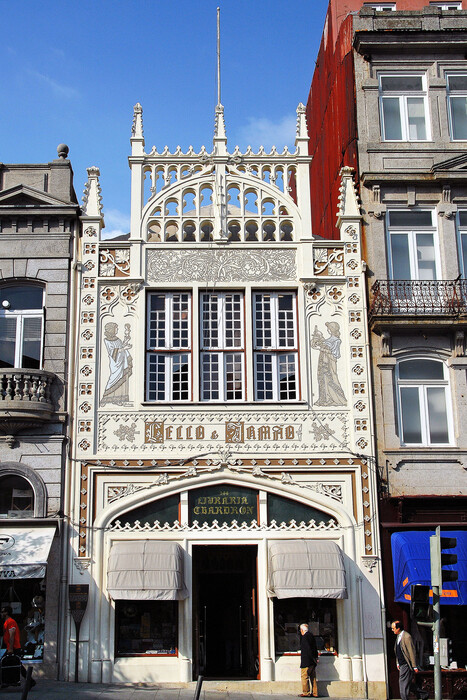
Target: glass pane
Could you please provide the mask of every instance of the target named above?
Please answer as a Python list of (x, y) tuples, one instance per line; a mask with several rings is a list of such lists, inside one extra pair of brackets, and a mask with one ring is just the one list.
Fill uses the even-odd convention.
[(459, 212), (459, 220), (460, 226), (467, 226), (467, 210), (464, 210)]
[(432, 212), (428, 210), (415, 210), (411, 211), (407, 210), (391, 210), (389, 213), (389, 223), (391, 227), (395, 226), (414, 227), (433, 227), (432, 216)]
[(242, 327), (243, 329), (243, 295), (240, 293), (225, 293), (225, 339), (224, 341), (225, 347), (232, 347), (239, 348), (243, 346)]
[(451, 107), (452, 131), (453, 131), (452, 136), (454, 139), (467, 140), (467, 97), (451, 97), (450, 99)]
[(116, 656), (131, 656), (143, 654), (152, 656), (159, 655), (176, 655), (177, 651), (178, 623), (178, 601), (130, 600), (116, 600), (115, 608)]
[(395, 91), (399, 92), (412, 91), (423, 91), (423, 83), (422, 76), (406, 75), (401, 75), (399, 76), (381, 76), (381, 89), (384, 91)]
[(391, 242), (392, 268), (392, 278), (398, 280), (410, 280), (412, 277), (410, 267), (409, 247), (407, 234), (392, 234), (390, 238)]
[(425, 359), (415, 359), (413, 360), (407, 360), (399, 363), (399, 378), (413, 380), (419, 379), (430, 380), (444, 380), (444, 366), (442, 362)]
[(417, 234), (416, 237), (418, 272), (418, 278), (421, 280), (436, 280), (436, 275), (435, 255), (433, 234)]
[(190, 320), (189, 315), (190, 295), (187, 293), (174, 293), (172, 299), (172, 348), (189, 348), (189, 326)]
[(273, 400), (273, 378), (272, 367), (273, 359), (271, 354), (262, 354), (255, 354), (255, 399), (259, 401), (264, 400)]
[(160, 354), (155, 355), (153, 354), (148, 357), (148, 401), (164, 401), (166, 397), (165, 391), (166, 385), (166, 369), (165, 364), (167, 356)]
[(0, 366), (13, 368), (15, 365), (16, 329), (17, 323), (17, 317), (10, 318), (0, 317)]
[(279, 369), (279, 400), (292, 400), (296, 398), (296, 379), (295, 381), (296, 369), (295, 354), (289, 354), (285, 355), (280, 355), (278, 359)]
[(272, 336), (272, 319), (271, 298), (270, 294), (264, 293), (266, 294), (255, 294), (254, 297), (255, 330), (254, 328), (255, 338), (254, 340), (256, 349), (257, 348), (273, 347)]
[(29, 318), (25, 317), (23, 321), (23, 343), (22, 350), (21, 367), (26, 368), (36, 369), (40, 367), (41, 353), (42, 325), (42, 318)]
[(220, 321), (219, 316), (219, 296), (214, 293), (210, 294), (202, 294), (201, 300), (202, 300), (201, 306), (202, 322), (201, 332), (202, 336), (202, 348), (219, 348), (219, 325)]
[(165, 311), (166, 298), (164, 294), (151, 294), (149, 298), (149, 309), (148, 346), (151, 348), (160, 348), (165, 346), (166, 309)]
[(462, 255), (463, 271), (463, 276), (466, 277), (467, 273), (467, 234), (461, 236)]
[(400, 389), (401, 403), (402, 424), (403, 438), (403, 442), (416, 444), (422, 442), (419, 397), (419, 389), (416, 387), (404, 387)]
[(334, 654), (337, 650), (337, 627), (336, 600), (320, 598), (289, 598), (281, 599), (273, 598), (275, 655), (297, 652), (300, 648), (299, 625), (304, 622), (308, 623), (310, 632), (314, 635), (317, 647), (321, 654)]
[(392, 98), (382, 98), (383, 125), (384, 139), (387, 140), (402, 140), (402, 129), (400, 111), (400, 101), (398, 97)]
[(412, 140), (426, 140), (425, 112), (424, 103), (424, 98), (407, 98), (407, 109), (408, 117), (409, 139)]
[(235, 520), (240, 524), (244, 522), (250, 523), (254, 520), (258, 522), (258, 493), (254, 490), (224, 483), (216, 486), (211, 486), (189, 491), (188, 499), (189, 522), (191, 526), (195, 520), (200, 524), (206, 522), (210, 524), (216, 519), (219, 524), (230, 523)]
[(210, 400), (219, 400), (220, 396), (220, 380), (219, 353), (204, 353), (201, 357), (201, 400), (205, 401)]
[(141, 526), (147, 524), (152, 526), (156, 520), (162, 525), (166, 523), (173, 524), (175, 520), (179, 520), (179, 494), (178, 494), (154, 501), (119, 515), (112, 523), (113, 526), (118, 519), (122, 526), (128, 524), (133, 526), (138, 520)]
[(294, 303), (294, 294), (278, 294), (278, 347), (294, 347), (295, 345)]
[(184, 354), (179, 355), (174, 355), (172, 358), (172, 400), (189, 400), (189, 372), (188, 355)]
[[(0, 479), (0, 516), (5, 518), (8, 517), (34, 517), (34, 493), (30, 483), (24, 478), (17, 476), (10, 475)], [(24, 514), (24, 510), (29, 510), (29, 514)], [(18, 516), (18, 511), (23, 513)]]
[(467, 91), (467, 75), (449, 75), (448, 78), (448, 87), (450, 91), (458, 90)]
[(42, 309), (43, 305), (43, 289), (36, 287), (6, 287), (1, 290), (0, 295), (0, 302), (7, 301), (9, 302), (10, 306), (8, 307), (10, 311), (21, 310)]
[(243, 358), (242, 354), (225, 353), (224, 363), (225, 365), (225, 400), (243, 400)]
[(449, 441), (446, 405), (446, 400), (445, 389), (441, 387), (429, 387), (427, 391), (428, 414), (429, 420), (430, 441), (432, 444), (441, 443), (448, 443)]
[(268, 494), (268, 525), (274, 520), (278, 524), (283, 522), (290, 523), (292, 519), (298, 523), (302, 521), (308, 524), (310, 520), (314, 520), (317, 524), (322, 522), (327, 524), (332, 518), (327, 514), (311, 507), (293, 500), (272, 494)]

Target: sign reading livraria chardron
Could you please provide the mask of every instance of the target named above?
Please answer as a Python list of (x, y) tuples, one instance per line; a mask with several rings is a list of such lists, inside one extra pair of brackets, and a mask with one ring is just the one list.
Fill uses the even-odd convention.
[(235, 520), (239, 523), (245, 522), (249, 523), (253, 520), (258, 520), (257, 492), (253, 490), (231, 486), (221, 485), (195, 490), (189, 492), (189, 512), (190, 526), (195, 521), (212, 524), (215, 519), (219, 524), (226, 523), (231, 523)]

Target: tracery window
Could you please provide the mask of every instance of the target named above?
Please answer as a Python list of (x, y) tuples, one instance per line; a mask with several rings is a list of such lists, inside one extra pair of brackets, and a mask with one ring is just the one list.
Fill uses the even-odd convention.
[(200, 347), (201, 401), (236, 401), (244, 399), (245, 377), (244, 336), (244, 301), (242, 292), (202, 292), (200, 302)]
[(146, 398), (150, 401), (185, 401), (191, 399), (191, 294), (187, 292), (151, 292), (148, 297), (147, 326), (147, 360), (146, 371), (147, 375)]
[(298, 398), (298, 348), (296, 314), (296, 294), (292, 292), (255, 292), (253, 296), (253, 333), (255, 388), (255, 400), (262, 401), (294, 400)]

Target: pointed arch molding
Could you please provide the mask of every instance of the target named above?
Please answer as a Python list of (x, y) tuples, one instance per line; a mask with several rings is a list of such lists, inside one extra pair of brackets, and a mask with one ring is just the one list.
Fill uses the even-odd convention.
[[(239, 484), (274, 493), (307, 504), (311, 502), (332, 517), (335, 521), (326, 528), (314, 526), (309, 529), (326, 529), (335, 530), (356, 526), (355, 517), (345, 508), (341, 484), (323, 481), (308, 483), (298, 482), (290, 473), (268, 474), (258, 465), (252, 469), (245, 468), (219, 461), (219, 463), (206, 466), (190, 466), (182, 473), (157, 473), (152, 481), (146, 484), (130, 483), (113, 487), (107, 478), (106, 504), (92, 525), (84, 526), (86, 506), (82, 510), (79, 557), (87, 557), (89, 545), (86, 535), (89, 530), (97, 532), (107, 530), (111, 521), (117, 519), (119, 514), (140, 505), (147, 503), (156, 498), (163, 498), (176, 492), (223, 483)], [(247, 527), (239, 523), (233, 529), (264, 530), (268, 528), (255, 525)], [(82, 464), (84, 480), (83, 485), (87, 482), (88, 465)], [(83, 506), (87, 505), (87, 489), (83, 488), (81, 492), (84, 499)], [(305, 529), (297, 524), (290, 527), (291, 531)], [(173, 529), (192, 529), (180, 524)], [(204, 530), (205, 526), (198, 528)], [(164, 531), (168, 529), (165, 525)]]
[(46, 517), (47, 513), (47, 490), (44, 482), (34, 469), (21, 463), (8, 461), (6, 462), (0, 462), (0, 478), (12, 475), (21, 477), (30, 482), (34, 492), (34, 517), (41, 518)]

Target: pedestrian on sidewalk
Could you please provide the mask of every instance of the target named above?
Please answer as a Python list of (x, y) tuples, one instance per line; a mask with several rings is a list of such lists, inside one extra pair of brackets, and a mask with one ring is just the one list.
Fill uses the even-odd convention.
[[(3, 644), (6, 650), (5, 655), (15, 655), (19, 658), (21, 653), (21, 649), (19, 628), (17, 622), (12, 617), (12, 608), (9, 606), (2, 606), (1, 613), (3, 624)], [(26, 669), (21, 662), (20, 670), (22, 677), (26, 678), (27, 674)], [(33, 687), (36, 683), (35, 679), (31, 679), (31, 687)], [(15, 686), (20, 686), (20, 681), (11, 684)], [(2, 683), (1, 687), (4, 688), (10, 684)]]
[(397, 620), (391, 624), (391, 628), (396, 637), (394, 648), (395, 650), (397, 668), (399, 672), (399, 684), (401, 700), (408, 700), (410, 689), (413, 682), (414, 684), (414, 690), (417, 696), (421, 700), (427, 700), (429, 696), (428, 692), (420, 689), (416, 680), (416, 675), (419, 671), (416, 661), (414, 644), (411, 635), (404, 630), (404, 626), (401, 621)]
[(302, 697), (318, 697), (316, 678), (316, 668), (318, 661), (318, 654), (316, 642), (314, 636), (309, 630), (308, 624), (304, 623), (300, 625), (300, 641), (301, 663), (300, 662), (302, 691), (299, 696)]

